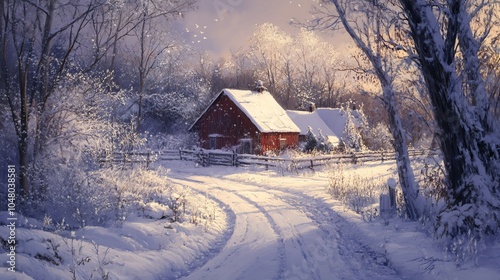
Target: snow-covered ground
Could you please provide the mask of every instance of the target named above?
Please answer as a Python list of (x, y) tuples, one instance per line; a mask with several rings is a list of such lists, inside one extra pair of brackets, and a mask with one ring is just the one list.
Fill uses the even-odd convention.
[[(408, 222), (396, 217), (390, 219), (388, 225), (378, 218), (369, 223), (326, 193), (330, 174), (329, 169), (282, 174), (275, 171), (251, 167), (197, 167), (191, 162), (170, 161), (161, 164), (168, 169), (168, 180), (198, 193), (197, 200), (206, 200), (211, 202), (214, 219), (205, 224), (171, 223), (164, 219), (152, 219), (141, 216), (128, 217), (123, 223), (108, 228), (88, 227), (73, 232), (65, 230), (57, 234), (41, 230), (43, 223), (27, 219), (15, 235), (19, 242), (16, 268), (20, 273), (12, 273), (2, 269), (0, 279), (72, 279), (72, 267), (78, 279), (100, 279), (103, 274), (109, 273), (109, 279), (365, 279), (500, 279), (500, 244), (494, 243), (481, 253), (475, 265), (462, 264), (459, 268), (418, 222)], [(347, 166), (345, 171), (369, 178), (394, 176), (394, 162)], [(8, 235), (7, 226), (1, 226), (0, 237), (5, 240)], [(0, 259), (5, 268), (7, 257), (4, 247)], [(0, 221), (6, 221), (3, 213)]]

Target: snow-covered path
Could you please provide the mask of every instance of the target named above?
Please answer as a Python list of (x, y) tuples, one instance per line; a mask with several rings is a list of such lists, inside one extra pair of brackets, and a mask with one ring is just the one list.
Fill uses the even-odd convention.
[(401, 278), (390, 266), (389, 262), (384, 255), (359, 242), (355, 232), (347, 222), (320, 199), (309, 196), (295, 189), (275, 188), (268, 186), (221, 177), (195, 175), (188, 172), (175, 172), (170, 178), (173, 182), (190, 187), (204, 193), (208, 193), (230, 207), (235, 216), (233, 234), (219, 253), (188, 275), (184, 279), (397, 279)]

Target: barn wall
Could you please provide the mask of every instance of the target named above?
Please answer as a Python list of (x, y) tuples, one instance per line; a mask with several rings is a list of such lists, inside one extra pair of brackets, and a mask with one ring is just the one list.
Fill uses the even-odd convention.
[[(298, 133), (281, 133), (275, 132), (277, 133), (262, 133), (260, 139), (260, 144), (261, 146), (260, 153), (264, 154), (268, 151), (273, 151), (280, 150), (283, 148), (292, 148), (298, 146)], [(280, 139), (285, 139), (285, 147), (281, 147)]]
[(209, 136), (215, 134), (221, 135), (217, 142), (217, 149), (228, 148), (238, 145), (240, 139), (245, 138), (249, 138), (253, 140), (254, 146), (260, 142), (258, 130), (248, 117), (235, 105), (233, 101), (223, 94), (206, 112), (200, 119), (194, 127), (198, 130), (201, 148), (209, 149), (210, 145)]
[(298, 146), (298, 133), (260, 133), (257, 128), (247, 116), (234, 103), (231, 99), (222, 94), (212, 105), (198, 121), (193, 128), (198, 131), (201, 148), (210, 149), (210, 135), (219, 135), (216, 142), (216, 149), (231, 148), (239, 144), (241, 138), (252, 139), (252, 153), (259, 154), (263, 154), (268, 151), (281, 150), (280, 138), (286, 139), (286, 148)]

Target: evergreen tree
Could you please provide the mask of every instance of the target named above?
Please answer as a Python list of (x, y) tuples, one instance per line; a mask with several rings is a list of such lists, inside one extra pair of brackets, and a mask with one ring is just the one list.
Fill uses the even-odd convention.
[(327, 137), (324, 136), (321, 129), (318, 129), (318, 134), (317, 139), (318, 141), (316, 149), (319, 151), (329, 153), (333, 148), (332, 144), (328, 141)]
[(306, 135), (306, 144), (304, 148), (304, 151), (309, 152), (311, 152), (315, 150), (318, 144), (318, 140), (316, 136), (312, 131), (312, 127), (308, 127), (308, 131)]
[(342, 109), (345, 115), (346, 122), (345, 127), (343, 133), (342, 142), (344, 143), (346, 151), (354, 151), (358, 152), (364, 150), (364, 145), (362, 139), (360, 128), (361, 122), (362, 122), (361, 118), (358, 118), (359, 114), (357, 110), (351, 110), (353, 102), (349, 101)]

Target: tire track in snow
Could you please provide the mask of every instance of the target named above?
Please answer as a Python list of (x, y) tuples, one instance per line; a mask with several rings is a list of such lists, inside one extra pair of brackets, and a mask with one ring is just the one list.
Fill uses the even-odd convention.
[[(267, 193), (259, 192), (258, 194), (254, 191), (245, 191), (240, 194), (236, 191), (230, 191), (234, 194), (240, 197), (249, 203), (252, 204), (265, 214), (274, 230), (278, 235), (283, 248), (282, 247), (283, 262), (280, 268), (280, 275), (279, 279), (287, 279), (294, 278), (294, 274), (297, 274), (297, 271), (293, 271), (287, 270), (286, 265), (290, 265), (287, 261), (287, 256), (295, 253), (294, 247), (295, 243), (298, 245), (302, 259), (305, 263), (304, 269), (308, 270), (307, 277), (306, 279), (322, 279), (314, 269), (315, 266), (314, 259), (311, 258), (303, 243), (301, 234), (293, 227), (293, 223), (286, 218), (279, 210), (280, 206), (274, 204), (274, 209), (265, 209), (270, 207), (269, 205), (263, 206), (254, 200), (248, 197), (251, 193), (255, 197), (261, 197), (268, 195)], [(287, 224), (286, 228), (277, 224), (276, 220), (281, 220), (280, 224)], [(286, 242), (289, 246), (284, 246)], [(291, 235), (292, 237), (286, 235)]]
[[(321, 231), (314, 225), (312, 220), (294, 207), (284, 203), (282, 199), (273, 194), (273, 196), (261, 190), (249, 189), (249, 184), (240, 182), (210, 177), (206, 179), (213, 185), (224, 186), (226, 187), (216, 187), (216, 189), (232, 193), (239, 196), (245, 196), (248, 203), (253, 204), (270, 217), (269, 221), (284, 240), (285, 238), (287, 257), (286, 271), (281, 279), (347, 279), (343, 273), (338, 271), (332, 264), (340, 262), (338, 258), (336, 259), (329, 254), (337, 247), (333, 246), (331, 241), (319, 235)], [(290, 216), (301, 216), (299, 220), (295, 217), (289, 221)], [(306, 233), (308, 238), (303, 237), (301, 232)], [(205, 178), (196, 176), (200, 181)], [(248, 198), (249, 195), (253, 195), (253, 199)], [(275, 222), (279, 220), (280, 226)], [(277, 207), (282, 206), (280, 211)], [(300, 231), (297, 227), (301, 227)], [(320, 241), (316, 241), (317, 237)]]
[[(226, 222), (228, 226), (220, 238), (219, 238), (214, 242), (214, 246), (205, 253), (197, 258), (191, 263), (189, 265), (187, 269), (179, 274), (174, 279), (182, 278), (188, 275), (198, 268), (203, 266), (211, 259), (220, 253), (229, 240), (232, 235), (233, 235), (235, 226), (236, 214), (232, 211), (231, 207), (220, 200), (216, 197), (206, 192), (202, 192), (176, 180), (177, 179), (168, 178), (168, 180), (174, 183), (182, 186), (191, 190), (195, 192), (206, 196), (210, 199), (216, 202), (224, 211), (226, 215)], [(194, 180), (184, 179), (183, 180), (201, 184), (204, 182)]]
[(168, 177), (175, 183), (180, 184), (204, 193), (211, 193), (212, 197), (218, 197), (222, 204), (230, 206), (235, 216), (234, 230), (224, 246), (219, 251), (217, 255), (213, 256), (207, 261), (196, 269), (189, 274), (185, 276), (185, 279), (255, 279), (254, 275), (261, 279), (283, 279), (284, 267), (284, 262), (283, 245), (278, 233), (274, 231), (272, 224), (268, 219), (267, 213), (260, 211), (260, 209), (243, 198), (221, 188), (208, 186), (202, 181), (190, 178), (173, 177)]
[[(213, 195), (219, 197), (227, 204), (234, 206), (234, 203), (227, 203), (227, 197), (232, 197), (233, 202), (237, 201), (236, 197), (262, 214), (266, 221), (260, 224), (252, 222), (253, 226), (258, 225), (259, 229), (268, 226), (272, 228), (274, 233), (285, 245), (285, 257), (280, 257), (278, 279), (393, 279), (400, 278), (390, 265), (383, 253), (377, 252), (359, 241), (355, 233), (355, 228), (321, 199), (304, 194), (303, 192), (260, 185), (254, 182), (243, 182), (228, 178), (216, 178), (205, 175), (185, 174), (191, 178), (195, 178), (199, 184), (205, 184), (203, 192), (216, 191)], [(222, 259), (218, 256), (212, 259), (213, 263), (218, 263), (218, 269), (227, 269), (226, 260), (234, 257), (234, 252), (227, 254), (226, 246), (219, 255), (226, 254), (228, 258)], [(298, 222), (296, 217), (289, 218), (294, 215), (301, 216), (314, 226), (314, 230), (304, 230)], [(239, 274), (239, 278), (256, 279), (254, 272), (247, 269)], [(246, 221), (247, 231), (250, 221)], [(287, 212), (285, 208), (295, 210)], [(237, 279), (229, 277), (223, 277), (227, 279)], [(207, 188), (206, 183), (212, 185)], [(195, 274), (199, 276), (205, 274)]]
[[(350, 269), (353, 275), (358, 279), (392, 279), (399, 278), (396, 271), (391, 268), (390, 263), (384, 253), (378, 252), (363, 244), (355, 234), (356, 229), (343, 218), (336, 213), (331, 208), (321, 207), (324, 202), (319, 199), (304, 195), (299, 202), (292, 199), (285, 199), (291, 204), (303, 210), (305, 214), (313, 220), (324, 233), (327, 239), (338, 239), (337, 246), (339, 254), (343, 257), (342, 260)], [(304, 199), (312, 201), (307, 205), (303, 204)]]
[[(361, 242), (356, 234), (356, 230), (353, 225), (346, 220), (327, 205), (322, 199), (307, 195), (301, 192), (287, 189), (277, 189), (250, 182), (245, 183), (262, 190), (278, 199), (282, 200), (304, 213), (308, 217), (321, 229), (324, 235), (323, 240), (328, 241), (334, 240), (339, 254), (343, 258), (339, 259), (350, 269), (350, 273), (344, 271), (340, 277), (343, 279), (348, 279), (355, 277), (354, 279), (394, 279), (401, 278), (394, 269), (390, 267), (390, 262), (384, 253), (376, 251)], [(302, 267), (302, 272), (298, 279), (308, 279), (303, 271), (305, 269)], [(239, 181), (231, 179), (225, 178), (221, 180), (239, 183)], [(327, 248), (332, 246), (324, 246)]]

